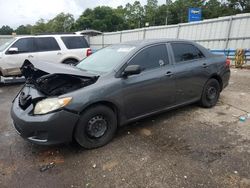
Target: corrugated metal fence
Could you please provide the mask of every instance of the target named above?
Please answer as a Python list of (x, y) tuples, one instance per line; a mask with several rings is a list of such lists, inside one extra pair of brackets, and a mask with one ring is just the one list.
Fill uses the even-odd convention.
[(126, 41), (147, 39), (158, 38), (171, 38), (188, 39), (193, 40), (210, 49), (226, 49), (230, 48), (234, 49), (239, 48), (250, 48), (250, 13), (245, 14), (239, 14), (234, 16), (222, 17), (214, 19), (210, 19), (198, 22), (178, 24), (179, 25), (171, 25), (151, 27), (131, 30), (120, 31), (116, 32), (104, 33), (98, 36), (90, 37), (90, 43), (91, 47), (95, 49), (99, 49), (108, 45), (122, 42)]
[[(210, 49), (234, 49), (241, 48), (250, 49), (250, 13), (245, 14), (239, 14), (234, 16), (222, 17), (214, 19), (210, 19), (198, 22), (178, 24), (179, 25), (170, 25), (150, 27), (137, 29), (114, 32), (104, 33), (101, 35), (90, 37), (90, 46), (94, 49), (99, 49), (108, 45), (127, 41), (157, 38), (171, 38), (188, 39), (193, 40)], [(8, 35), (0, 35), (0, 45), (7, 41), (14, 36)]]

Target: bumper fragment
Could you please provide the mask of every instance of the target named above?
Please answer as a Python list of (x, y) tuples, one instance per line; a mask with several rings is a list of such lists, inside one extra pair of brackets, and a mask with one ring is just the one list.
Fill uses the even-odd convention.
[(19, 106), (17, 98), (13, 103), (11, 110), (11, 116), (13, 120), (14, 127), (21, 136), (31, 142), (42, 145), (49, 145), (63, 143), (72, 141), (72, 136), (74, 128), (79, 118), (79, 115), (63, 110), (55, 112), (42, 115), (33, 115), (30, 113), (33, 108), (31, 104), (26, 110), (22, 110)]

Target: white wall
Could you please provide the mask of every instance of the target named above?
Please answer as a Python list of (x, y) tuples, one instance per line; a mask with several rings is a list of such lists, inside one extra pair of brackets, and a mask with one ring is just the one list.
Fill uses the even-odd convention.
[(188, 39), (193, 40), (199, 43), (207, 48), (214, 49), (223, 49), (250, 48), (250, 13), (245, 14), (239, 14), (234, 16), (222, 17), (214, 19), (210, 19), (198, 22), (180, 24), (176, 25), (160, 26), (152, 27), (130, 30), (107, 33), (98, 36), (90, 37), (90, 44), (92, 48), (98, 49), (108, 45), (122, 42), (126, 41), (147, 39), (160, 38), (171, 38)]

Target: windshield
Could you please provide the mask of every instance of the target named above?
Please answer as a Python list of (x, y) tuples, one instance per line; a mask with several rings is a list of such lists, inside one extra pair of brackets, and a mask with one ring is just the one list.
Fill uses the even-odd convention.
[(0, 52), (4, 51), (9, 45), (10, 44), (16, 39), (14, 38), (10, 38), (12, 39), (7, 40), (4, 44), (0, 45)]
[(81, 61), (77, 66), (78, 68), (89, 71), (96, 72), (109, 72), (115, 68), (117, 66), (118, 66), (128, 53), (135, 49), (135, 46), (127, 45), (113, 45), (115, 46), (110, 46), (100, 50), (86, 58)]

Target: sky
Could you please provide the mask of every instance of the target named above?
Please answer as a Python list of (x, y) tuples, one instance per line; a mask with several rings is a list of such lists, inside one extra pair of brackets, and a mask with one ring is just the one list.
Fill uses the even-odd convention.
[[(101, 5), (109, 6), (115, 8), (120, 5), (125, 5), (128, 3), (132, 3), (136, 0), (0, 0), (0, 27), (3, 25), (8, 25), (15, 29), (20, 25), (33, 24), (41, 18), (48, 20), (54, 17), (58, 14), (62, 12), (66, 13), (70, 13), (74, 15), (76, 20), (86, 8), (93, 8), (97, 6), (103, 6)], [(141, 4), (144, 5), (146, 4), (147, 0), (140, 0)], [(162, 4), (165, 3), (165, 0), (158, 0), (158, 4)]]

